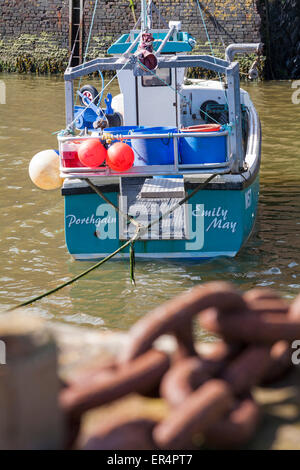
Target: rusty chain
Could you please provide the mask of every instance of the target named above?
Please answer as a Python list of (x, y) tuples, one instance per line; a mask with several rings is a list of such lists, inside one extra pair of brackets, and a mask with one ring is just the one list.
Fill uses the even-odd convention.
[[(160, 449), (190, 449), (199, 448), (199, 444), (219, 448), (230, 448), (244, 445), (255, 433), (260, 421), (261, 412), (252, 395), (253, 387), (262, 386), (278, 379), (292, 366), (290, 342), (300, 338), (300, 296), (290, 305), (273, 291), (265, 288), (251, 290), (243, 295), (226, 282), (211, 282), (194, 288), (157, 308), (141, 319), (130, 331), (129, 340), (120, 357), (113, 362), (79, 377), (63, 389), (60, 396), (60, 402), (69, 425), (68, 447), (79, 430), (81, 417), (86, 411), (106, 404), (132, 393), (154, 396), (158, 396), (166, 401), (170, 408), (169, 415), (160, 422), (147, 419), (124, 420), (121, 416), (116, 422), (108, 420), (88, 442), (84, 448), (125, 450)], [(196, 316), (201, 327), (221, 337), (207, 353), (198, 353), (193, 338), (193, 322)], [(171, 334), (177, 339), (177, 350), (171, 357), (155, 348), (155, 341), (163, 334)]]

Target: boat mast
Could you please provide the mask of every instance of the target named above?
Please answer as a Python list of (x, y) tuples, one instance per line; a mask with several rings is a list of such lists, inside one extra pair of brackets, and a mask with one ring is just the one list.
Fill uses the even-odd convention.
[(152, 26), (152, 7), (151, 9), (152, 4), (152, 0), (146, 1), (148, 0), (141, 0), (141, 28), (142, 32), (148, 30), (150, 30)]

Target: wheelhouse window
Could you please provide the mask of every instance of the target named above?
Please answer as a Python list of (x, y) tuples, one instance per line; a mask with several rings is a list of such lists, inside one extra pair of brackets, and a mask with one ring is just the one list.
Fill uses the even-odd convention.
[(171, 69), (157, 69), (155, 72), (156, 76), (152, 75), (143, 76), (142, 79), (142, 86), (147, 87), (169, 86), (172, 82), (171, 75)]

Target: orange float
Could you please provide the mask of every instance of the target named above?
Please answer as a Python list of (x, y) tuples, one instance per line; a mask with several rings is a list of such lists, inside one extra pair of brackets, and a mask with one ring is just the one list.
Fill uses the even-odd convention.
[(107, 156), (107, 151), (105, 147), (101, 143), (98, 139), (89, 139), (81, 144), (78, 150), (78, 157), (80, 161), (84, 166), (92, 168), (96, 168), (103, 164)]
[(107, 164), (113, 171), (122, 172), (129, 170), (133, 166), (134, 162), (134, 153), (131, 147), (126, 144), (121, 142), (117, 142), (111, 146), (108, 150), (107, 155)]

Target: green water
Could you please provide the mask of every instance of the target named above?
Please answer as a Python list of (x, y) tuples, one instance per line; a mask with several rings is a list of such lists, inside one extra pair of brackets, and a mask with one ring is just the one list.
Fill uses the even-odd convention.
[[(263, 132), (263, 144), (259, 214), (255, 234), (235, 259), (219, 259), (203, 264), (149, 261), (137, 263), (136, 270), (137, 287), (133, 288), (130, 284), (128, 263), (115, 261), (109, 263), (79, 282), (36, 304), (32, 309), (46, 318), (109, 329), (127, 329), (146, 312), (160, 303), (200, 282), (219, 279), (231, 281), (243, 289), (248, 289), (254, 286), (271, 286), (290, 299), (300, 293), (300, 137), (300, 105), (292, 104), (292, 90), (290, 81), (244, 85), (250, 92), (260, 114)], [(63, 225), (64, 221), (63, 202), (60, 191), (44, 192), (34, 187), (28, 177), (28, 165), (32, 156), (39, 151), (48, 148), (57, 148), (56, 139), (51, 133), (64, 128), (64, 86), (61, 78), (42, 78), (0, 74), (0, 79), (5, 81), (7, 92), (7, 105), (0, 105), (0, 208), (1, 212), (0, 239), (1, 246), (0, 299), (0, 308), (5, 309), (53, 287), (86, 269), (91, 264), (76, 262), (69, 255), (65, 246)]]

